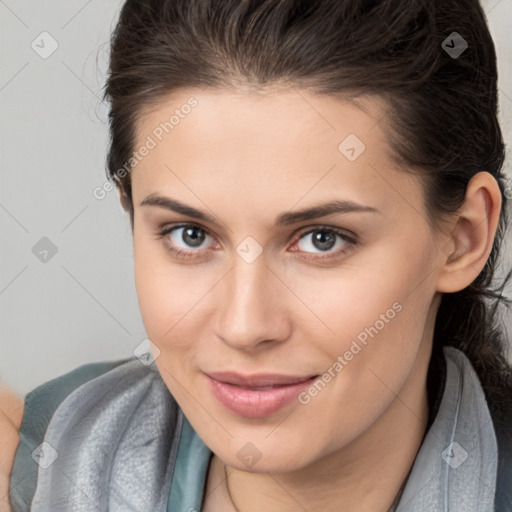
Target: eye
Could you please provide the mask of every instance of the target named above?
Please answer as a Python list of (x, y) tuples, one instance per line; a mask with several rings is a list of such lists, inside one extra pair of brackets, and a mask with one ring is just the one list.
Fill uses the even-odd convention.
[[(186, 259), (196, 257), (195, 253), (201, 252), (202, 248), (200, 246), (208, 239), (213, 239), (204, 228), (194, 224), (184, 224), (186, 225), (170, 226), (162, 229), (157, 236), (158, 239), (164, 239), (164, 244), (167, 250), (180, 259)], [(197, 248), (194, 250), (190, 251), (189, 248)]]
[[(339, 256), (347, 253), (355, 246), (356, 242), (355, 237), (351, 236), (339, 229), (326, 226), (318, 226), (300, 234), (299, 239), (294, 245), (298, 245), (301, 252), (311, 252), (321, 255), (310, 257), (310, 259), (326, 259)], [(327, 253), (327, 256), (322, 256), (323, 253)]]
[[(292, 252), (299, 252), (306, 253), (311, 252), (318, 254), (317, 256), (307, 256), (306, 259), (312, 259), (325, 260), (344, 255), (354, 248), (357, 242), (354, 237), (337, 228), (326, 226), (318, 226), (299, 234), (299, 238), (292, 247)], [(194, 224), (183, 224), (165, 227), (158, 232), (157, 238), (162, 239), (167, 250), (179, 259), (188, 259), (198, 257), (202, 251), (206, 250), (205, 243), (208, 239), (215, 240), (204, 227)], [(299, 251), (293, 248), (299, 245)], [(332, 251), (333, 247), (338, 249)]]

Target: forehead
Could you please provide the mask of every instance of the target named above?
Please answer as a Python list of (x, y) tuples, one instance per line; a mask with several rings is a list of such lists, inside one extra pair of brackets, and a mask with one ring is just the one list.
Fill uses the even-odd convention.
[[(378, 97), (359, 97), (355, 102), (346, 98), (314, 94), (305, 90), (288, 87), (265, 93), (238, 90), (184, 89), (177, 91), (154, 106), (141, 117), (136, 128), (136, 149), (148, 144), (151, 148), (132, 170), (132, 182), (135, 202), (156, 191), (178, 191), (189, 196), (223, 192), (225, 198), (240, 197), (241, 192), (278, 201), (287, 196), (292, 201), (306, 196), (317, 199), (338, 189), (352, 200), (364, 201), (370, 198), (382, 203), (383, 187), (388, 189), (382, 174), (392, 172), (394, 165), (386, 135), (386, 103)], [(401, 187), (410, 187), (411, 181), (401, 172)]]
[[(326, 145), (350, 133), (357, 133), (359, 137), (368, 139), (369, 132), (373, 132), (371, 142), (383, 135), (382, 128), (388, 107), (384, 100), (378, 96), (353, 98), (346, 96), (317, 95), (305, 90), (292, 87), (282, 87), (263, 92), (235, 89), (181, 89), (162, 99), (148, 109), (143, 110), (136, 127), (136, 141), (141, 144), (147, 136), (152, 134), (160, 142), (166, 142), (160, 139), (187, 139), (191, 145), (195, 138), (208, 142), (229, 139), (235, 145), (248, 148), (272, 142), (285, 148), (291, 142), (297, 152), (296, 141), (305, 139), (317, 146), (322, 138)], [(380, 124), (381, 129), (373, 131)]]

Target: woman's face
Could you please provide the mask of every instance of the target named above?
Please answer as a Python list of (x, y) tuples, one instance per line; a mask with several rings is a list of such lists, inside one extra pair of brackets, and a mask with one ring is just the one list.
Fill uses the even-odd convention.
[[(420, 416), (420, 398), (425, 396), (425, 379), (437, 306), (436, 281), (438, 264), (442, 256), (441, 239), (429, 226), (419, 178), (393, 168), (385, 135), (385, 108), (381, 102), (365, 100), (365, 112), (349, 102), (284, 87), (268, 95), (242, 91), (182, 89), (140, 120), (135, 147), (140, 157), (132, 171), (135, 275), (139, 303), (147, 335), (160, 351), (156, 363), (165, 383), (204, 442), (229, 465), (254, 472), (298, 470), (355, 442), (374, 425), (393, 426), (392, 418), (401, 406), (411, 417)], [(286, 379), (307, 382), (286, 385)]]

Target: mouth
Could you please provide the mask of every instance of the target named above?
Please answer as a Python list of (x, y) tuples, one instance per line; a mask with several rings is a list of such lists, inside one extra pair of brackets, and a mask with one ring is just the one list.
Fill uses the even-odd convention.
[(291, 402), (318, 378), (318, 375), (310, 376), (289, 376), (273, 374), (265, 374), (246, 376), (230, 372), (217, 372), (206, 375), (211, 392), (223, 406), (236, 415), (251, 418), (259, 418), (269, 416), (279, 411)]
[(318, 375), (300, 376), (289, 376), (278, 374), (260, 374), (247, 376), (233, 372), (215, 372), (207, 374), (208, 376), (218, 381), (246, 388), (273, 387), (296, 384), (317, 376)]

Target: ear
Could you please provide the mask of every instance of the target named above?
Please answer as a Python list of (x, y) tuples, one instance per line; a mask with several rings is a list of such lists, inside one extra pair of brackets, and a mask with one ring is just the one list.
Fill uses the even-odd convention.
[(130, 211), (130, 201), (126, 193), (122, 187), (118, 185), (118, 190), (120, 202), (123, 209), (128, 212)]
[(464, 201), (456, 213), (449, 235), (449, 250), (447, 255), (443, 255), (437, 282), (437, 291), (451, 293), (459, 291), (470, 285), (482, 270), (491, 252), (500, 216), (502, 198), (499, 186), (495, 178), (489, 172), (478, 172), (468, 183)]
[(122, 207), (129, 215), (132, 234), (134, 233), (134, 214), (131, 201), (122, 186), (118, 186), (119, 199)]

